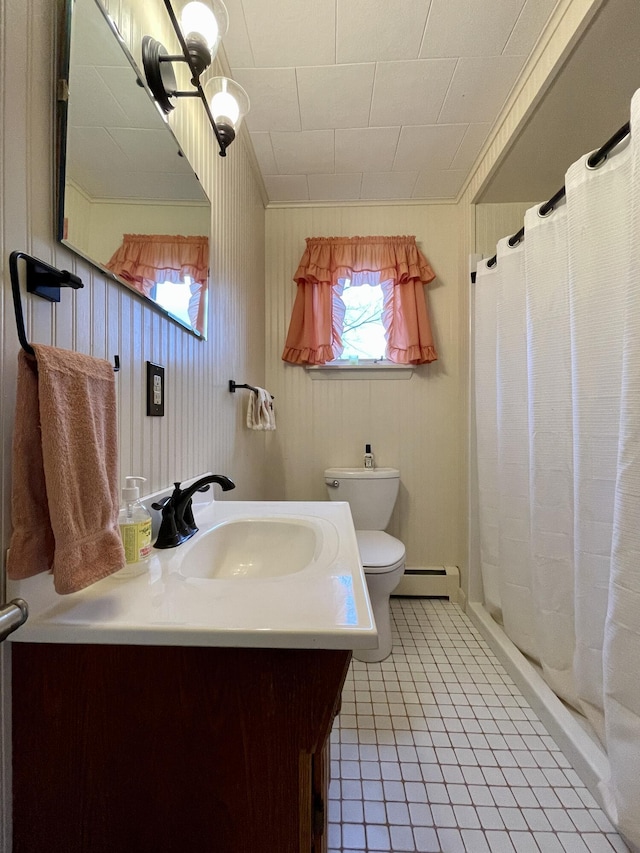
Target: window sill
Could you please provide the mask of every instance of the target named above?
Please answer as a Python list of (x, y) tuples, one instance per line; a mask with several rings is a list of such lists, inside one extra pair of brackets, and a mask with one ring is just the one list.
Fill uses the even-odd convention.
[(346, 363), (306, 366), (305, 370), (309, 373), (311, 379), (338, 379), (342, 380), (347, 379), (388, 379), (401, 380), (410, 379), (416, 365), (400, 365), (387, 362), (383, 363), (372, 361), (361, 361), (356, 364)]

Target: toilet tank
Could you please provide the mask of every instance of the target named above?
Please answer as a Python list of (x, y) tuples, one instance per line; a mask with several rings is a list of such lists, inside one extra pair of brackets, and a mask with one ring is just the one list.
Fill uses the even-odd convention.
[(384, 530), (389, 523), (398, 494), (400, 473), (398, 469), (392, 468), (329, 468), (324, 471), (325, 482), (330, 499), (349, 502), (355, 529), (360, 530)]

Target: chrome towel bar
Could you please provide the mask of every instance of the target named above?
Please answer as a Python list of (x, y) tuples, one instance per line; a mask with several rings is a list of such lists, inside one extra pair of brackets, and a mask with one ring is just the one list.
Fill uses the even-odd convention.
[(24, 624), (28, 617), (28, 605), (24, 600), (19, 598), (0, 606), (0, 642), (4, 641), (8, 635)]

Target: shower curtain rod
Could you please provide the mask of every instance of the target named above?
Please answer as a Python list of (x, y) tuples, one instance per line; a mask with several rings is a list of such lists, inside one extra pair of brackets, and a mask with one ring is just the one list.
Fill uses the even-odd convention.
[[(630, 132), (630, 122), (627, 122), (606, 142), (588, 158), (586, 164), (588, 168), (595, 169), (604, 163), (610, 153)], [(541, 205), (538, 210), (538, 215), (542, 217), (549, 215), (566, 195), (566, 188), (564, 184), (549, 200)], [(525, 230), (524, 225), (519, 231), (508, 239), (508, 244), (512, 249), (524, 239)], [(497, 254), (487, 260), (487, 267), (492, 268), (497, 264)]]

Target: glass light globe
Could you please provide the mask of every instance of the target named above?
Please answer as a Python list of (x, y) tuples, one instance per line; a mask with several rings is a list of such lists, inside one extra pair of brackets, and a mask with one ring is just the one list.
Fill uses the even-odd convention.
[(249, 97), (243, 88), (233, 80), (223, 77), (217, 77), (209, 80), (205, 86), (205, 95), (209, 103), (211, 111), (215, 121), (230, 125), (237, 132), (244, 116), (249, 111)]
[(211, 99), (211, 109), (215, 120), (227, 119), (230, 124), (235, 127), (240, 111), (237, 101), (230, 92), (219, 92)]
[(183, 34), (186, 39), (195, 34), (202, 36), (206, 42), (213, 56), (222, 37), (226, 34), (228, 27), (228, 16), (226, 8), (220, 0), (192, 0), (182, 7), (180, 23)]

